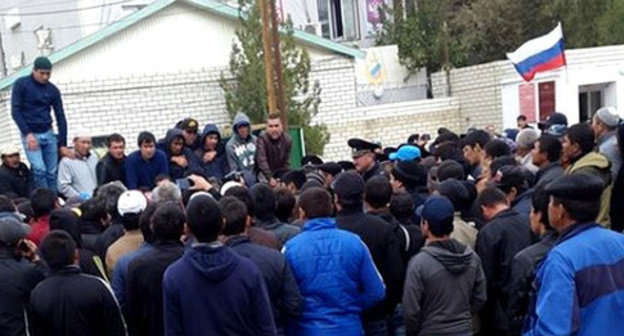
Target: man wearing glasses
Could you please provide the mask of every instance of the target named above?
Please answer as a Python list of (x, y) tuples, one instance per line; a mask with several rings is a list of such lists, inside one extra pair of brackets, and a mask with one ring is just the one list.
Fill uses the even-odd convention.
[[(27, 157), (30, 163), (33, 174), (35, 187), (57, 190), (57, 184), (56, 180), (58, 155), (72, 157), (73, 153), (66, 147), (67, 125), (60, 92), (58, 88), (48, 80), (51, 74), (52, 64), (48, 58), (44, 57), (35, 58), (32, 74), (19, 79), (14, 83), (11, 100), (12, 116), (20, 131), (23, 146)], [(52, 128), (51, 107), (53, 107), (58, 130), (58, 140)]]

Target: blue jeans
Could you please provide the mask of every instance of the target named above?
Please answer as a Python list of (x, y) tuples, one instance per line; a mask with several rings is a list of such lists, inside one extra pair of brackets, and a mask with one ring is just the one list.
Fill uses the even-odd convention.
[(388, 336), (387, 323), (386, 319), (382, 319), (384, 320), (369, 321), (365, 322), (364, 325), (365, 335), (368, 336)]
[(389, 336), (406, 336), (406, 329), (403, 318), (403, 308), (402, 304), (398, 304), (393, 315), (387, 320), (387, 327)]
[(35, 188), (46, 188), (57, 192), (57, 172), (58, 156), (57, 139), (55, 134), (49, 129), (46, 133), (32, 133), (37, 141), (38, 147), (36, 150), (29, 150), (27, 144), (26, 135), (21, 135), (22, 142), (27, 158), (30, 163), (34, 181)]
[(369, 321), (364, 323), (364, 327), (366, 336), (406, 336), (406, 330), (403, 319), (403, 309), (402, 304), (398, 304), (393, 314), (389, 317), (383, 320)]

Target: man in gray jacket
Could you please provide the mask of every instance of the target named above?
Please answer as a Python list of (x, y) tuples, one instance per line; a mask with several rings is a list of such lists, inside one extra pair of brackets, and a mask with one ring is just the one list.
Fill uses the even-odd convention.
[(240, 172), (246, 174), (253, 174), (255, 166), (256, 138), (251, 133), (251, 126), (249, 117), (243, 113), (239, 112), (236, 115), (233, 121), (233, 133), (226, 146), (227, 161), (231, 172)]
[(92, 143), (91, 137), (82, 132), (76, 135), (73, 140), (75, 154), (75, 158), (64, 157), (59, 163), (58, 172), (58, 184), (60, 193), (67, 199), (79, 196), (83, 198), (90, 198), (94, 190), (97, 186), (97, 180), (96, 167), (99, 160), (95, 154), (91, 152)]
[(472, 315), (486, 302), (486, 285), (480, 259), (470, 248), (450, 238), (450, 234), (453, 230), (454, 207), (446, 197), (432, 196), (419, 210), (422, 231), (427, 240), (426, 245), (410, 262), (408, 267), (403, 296), (404, 313), (407, 335), (473, 335)]

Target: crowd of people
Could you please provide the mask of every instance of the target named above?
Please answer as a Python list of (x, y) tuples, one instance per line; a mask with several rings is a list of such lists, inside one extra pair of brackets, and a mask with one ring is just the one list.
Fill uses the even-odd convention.
[[(458, 134), (441, 127), (436, 137), (414, 133), (396, 148), (357, 138), (350, 139), (351, 160), (327, 163), (315, 156), (305, 156), (299, 169), (290, 167), (291, 140), (284, 131), (278, 114), (268, 114), (264, 133), (252, 135), (249, 117), (240, 112), (234, 119), (231, 138), (226, 141), (215, 124), (206, 124), (201, 133), (199, 122), (191, 117), (180, 121), (159, 140), (148, 131), (138, 134), (138, 149), (126, 156), (124, 136), (115, 133), (107, 138), (108, 153), (99, 159), (91, 150), (91, 137), (77, 130), (71, 149), (66, 142), (67, 130), (60, 93), (49, 80), (52, 65), (46, 58), (38, 58), (31, 75), (18, 80), (13, 89), (12, 114), (19, 129), (30, 168), (20, 160), (20, 147), (4, 145), (0, 150), (0, 335), (541, 335), (620, 335), (624, 327), (624, 212), (618, 207), (624, 204), (624, 124), (613, 107), (599, 108), (590, 123), (568, 124), (565, 115), (555, 112), (535, 129), (520, 115), (517, 127), (498, 134), (492, 125)], [(53, 134), (51, 108), (55, 112), (59, 133)]]

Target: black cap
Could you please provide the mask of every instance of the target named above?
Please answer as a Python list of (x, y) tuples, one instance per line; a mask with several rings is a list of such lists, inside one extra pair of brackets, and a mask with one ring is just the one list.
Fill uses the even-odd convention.
[(293, 183), (299, 188), (306, 182), (306, 176), (303, 170), (291, 170), (283, 175), (281, 179), (281, 181), (287, 184), (292, 182)]
[(439, 164), (437, 172), (437, 177), (438, 181), (444, 181), (450, 178), (454, 178), (460, 180), (465, 180), (465, 174), (464, 169), (461, 164), (456, 161), (452, 160), (445, 160)]
[(302, 166), (304, 166), (308, 164), (317, 165), (323, 164), (323, 160), (318, 157), (319, 156), (313, 155), (307, 155), (303, 157), (300, 162)]
[(350, 161), (338, 161), (337, 163), (341, 166), (343, 171), (348, 171), (353, 170), (355, 169), (355, 165)]
[(472, 198), (470, 192), (463, 183), (456, 179), (450, 178), (440, 183), (437, 187), (438, 192), (443, 196), (447, 197), (453, 204), (456, 211), (459, 211), (471, 205)]
[(582, 174), (564, 175), (556, 179), (546, 186), (545, 190), (548, 194), (560, 199), (568, 200), (587, 201), (594, 201), (600, 199), (601, 196), (605, 187), (604, 182), (600, 177), (594, 175), (580, 173)]
[(424, 167), (415, 161), (399, 161), (392, 169), (391, 174), (398, 180), (403, 182), (407, 182), (411, 185), (426, 185), (426, 172)]
[(383, 150), (384, 155), (389, 156), (390, 154), (398, 151), (398, 148), (394, 147), (385, 147)]
[(521, 166), (515, 166), (507, 165), (502, 167), (493, 175), (492, 184), (494, 186), (500, 188), (519, 186), (523, 185), (527, 188), (526, 174)]
[(335, 180), (332, 184), (332, 188), (336, 194), (340, 199), (345, 200), (353, 201), (362, 200), (363, 195), (364, 191), (365, 183), (363, 179), (360, 175), (355, 172), (351, 171), (347, 171), (342, 173), (337, 176)]
[(352, 150), (352, 158), (356, 158), (368, 153), (374, 153), (376, 149), (381, 148), (379, 144), (367, 141), (357, 138), (353, 138), (348, 140), (348, 145)]
[(548, 129), (550, 126), (555, 125), (563, 125), (567, 126), (568, 124), (567, 117), (562, 113), (556, 112), (552, 114), (544, 121), (539, 121), (538, 125), (540, 129)]
[(199, 126), (197, 120), (196, 120), (192, 118), (184, 118), (180, 123), (180, 129), (188, 131), (197, 132)]
[(335, 162), (326, 162), (322, 164), (317, 166), (317, 168), (321, 171), (325, 172), (333, 176), (335, 176), (342, 172), (343, 168), (341, 165)]

